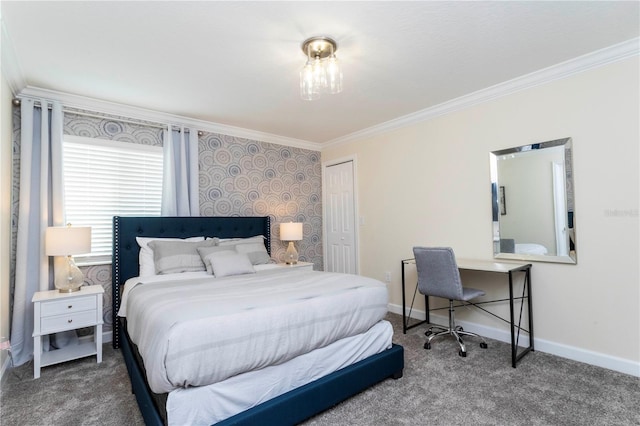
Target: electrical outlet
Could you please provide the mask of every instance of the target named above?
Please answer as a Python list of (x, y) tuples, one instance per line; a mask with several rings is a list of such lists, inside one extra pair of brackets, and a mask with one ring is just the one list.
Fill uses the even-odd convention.
[(385, 273), (385, 282), (387, 283), (391, 283), (391, 272), (387, 271)]

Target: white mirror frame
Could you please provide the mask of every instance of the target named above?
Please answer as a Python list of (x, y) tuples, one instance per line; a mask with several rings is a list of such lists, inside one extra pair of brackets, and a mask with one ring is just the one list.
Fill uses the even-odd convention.
[[(575, 217), (575, 200), (573, 188), (572, 143), (571, 137), (551, 141), (520, 146), (491, 152), (490, 161), (492, 197), (493, 247), (494, 258), (576, 264), (577, 256)], [(514, 162), (520, 158), (532, 158), (539, 155), (544, 156), (556, 156), (557, 160), (542, 159), (537, 162), (529, 160), (518, 163), (518, 167), (514, 167)], [(529, 200), (523, 205), (523, 198), (534, 196), (537, 192), (542, 192), (541, 199)], [(509, 230), (525, 240), (519, 241), (511, 235), (506, 235)], [(540, 225), (540, 229), (531, 231), (527, 224)], [(547, 237), (542, 244), (538, 239), (542, 234)], [(505, 161), (509, 161), (510, 165), (505, 169)], [(503, 170), (501, 179), (499, 170)]]

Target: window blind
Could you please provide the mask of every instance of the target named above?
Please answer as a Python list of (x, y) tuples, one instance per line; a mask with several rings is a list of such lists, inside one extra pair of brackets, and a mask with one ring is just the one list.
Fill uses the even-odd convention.
[(110, 260), (112, 247), (112, 217), (116, 215), (137, 216), (159, 216), (161, 207), (162, 185), (163, 151), (160, 147), (125, 142), (69, 136), (65, 135), (63, 146), (65, 205), (66, 222), (76, 226), (90, 226), (92, 230), (92, 240), (90, 255), (75, 257), (81, 262), (98, 262)]

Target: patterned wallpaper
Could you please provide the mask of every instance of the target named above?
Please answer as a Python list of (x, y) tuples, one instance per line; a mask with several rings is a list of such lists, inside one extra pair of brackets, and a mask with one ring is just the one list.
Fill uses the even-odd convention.
[[(319, 152), (205, 132), (199, 138), (200, 214), (204, 216), (270, 216), (272, 223), (272, 257), (280, 262), (284, 258), (285, 244), (279, 240), (279, 223), (287, 221), (295, 221), (304, 223), (304, 240), (297, 243), (301, 261), (313, 262), (315, 270), (323, 269), (322, 246), (321, 166)], [(100, 118), (80, 114), (64, 113), (64, 134), (158, 146), (162, 146), (162, 129), (151, 123), (134, 124), (124, 118)], [(111, 293), (111, 264), (81, 267), (89, 284), (100, 285), (105, 289), (104, 312), (104, 331), (110, 330), (112, 324)], [(20, 125), (19, 108), (14, 110), (14, 170), (12, 216), (13, 246), (15, 254), (15, 235), (17, 228), (17, 212), (19, 189)]]
[(314, 263), (314, 269), (322, 270), (322, 221), (320, 153), (312, 151), (211, 133), (204, 133), (199, 140), (200, 213), (204, 216), (270, 216), (272, 220), (272, 258), (283, 262), (286, 245), (279, 240), (279, 223), (289, 221), (302, 222), (304, 239), (296, 244), (301, 260)]

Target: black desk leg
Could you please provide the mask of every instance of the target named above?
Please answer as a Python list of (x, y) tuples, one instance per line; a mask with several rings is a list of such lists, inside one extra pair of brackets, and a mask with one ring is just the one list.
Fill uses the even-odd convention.
[(403, 334), (406, 334), (407, 330), (406, 304), (405, 280), (405, 277), (404, 262), (401, 261), (402, 283), (402, 310), (403, 330)]
[(512, 367), (516, 369), (517, 348), (515, 338), (515, 329), (514, 306), (513, 283), (513, 276), (512, 271), (509, 271), (509, 296), (510, 318), (510, 325), (511, 341), (512, 363)]
[[(521, 300), (520, 311), (520, 317), (517, 325), (515, 324), (514, 313), (513, 277), (511, 270), (509, 273), (510, 310), (511, 322), (512, 357), (512, 365), (515, 369), (518, 361), (527, 353), (534, 350), (533, 316), (532, 309), (531, 286), (531, 270), (530, 265), (525, 266), (527, 267), (517, 270), (525, 273), (522, 294), (519, 298)], [(518, 354), (518, 346), (520, 334), (522, 329), (521, 324), (525, 297), (527, 300), (528, 318), (529, 327), (528, 331), (529, 339), (529, 346), (523, 350)], [(518, 330), (516, 339), (515, 330), (516, 326)]]
[(526, 271), (527, 296), (528, 302), (529, 329), (529, 346), (531, 351), (534, 351), (534, 335), (533, 320), (532, 307), (531, 284), (531, 268), (529, 267)]

